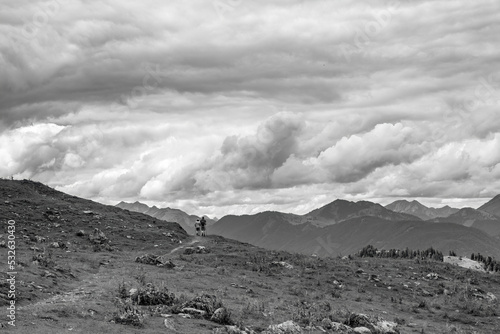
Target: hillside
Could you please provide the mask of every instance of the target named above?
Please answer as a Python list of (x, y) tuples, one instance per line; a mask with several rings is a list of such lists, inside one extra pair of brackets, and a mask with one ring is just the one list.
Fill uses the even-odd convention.
[(457, 212), (447, 217), (443, 218), (437, 218), (432, 220), (432, 222), (442, 223), (445, 222), (452, 223), (475, 228), (479, 229), (496, 238), (500, 238), (500, 218), (490, 213), (481, 210), (477, 210), (472, 208), (463, 208)]
[[(119, 207), (119, 208), (137, 212), (143, 213), (161, 220), (176, 222), (185, 230), (190, 234), (194, 234), (194, 225), (197, 219), (202, 218), (195, 215), (190, 215), (179, 209), (169, 208), (157, 208), (156, 206), (150, 207), (147, 205), (136, 201), (135, 203), (127, 203), (122, 201), (115, 206)], [(216, 222), (209, 218), (205, 217), (207, 221), (208, 226)]]
[(355, 202), (338, 199), (320, 208), (314, 210), (305, 215), (306, 221), (314, 225), (321, 227), (339, 223), (351, 219), (366, 216), (376, 217), (391, 221), (396, 221), (419, 220), (419, 218), (413, 215), (395, 212), (385, 208), (379, 204), (366, 201), (361, 201)]
[(500, 217), (500, 194), (499, 194), (489, 201), (477, 209), (488, 213), (489, 213), (498, 217)]
[[(143, 333), (282, 334), (285, 328), (296, 333), (351, 333), (363, 331), (367, 333), (497, 333), (500, 329), (497, 297), (500, 293), (500, 275), (476, 272), (447, 264), (423, 259), (419, 260), (364, 258), (321, 258), (264, 249), (218, 236), (191, 237), (175, 223), (170, 223), (142, 214), (104, 205), (62, 193), (37, 182), (0, 180), (0, 212), (3, 228), (0, 234), (2, 261), (6, 261), (9, 226), (15, 226), (15, 263), (10, 276), (3, 272), (0, 276), (0, 305), (5, 311), (10, 301), (15, 301), (14, 310), (9, 312), (15, 319), (0, 316), (0, 329), (12, 329), (11, 321), (17, 327), (11, 332), (28, 333)], [(15, 288), (15, 300), (8, 297), (7, 290)]]
[(297, 252), (304, 254), (316, 254), (320, 256), (332, 256), (352, 254), (365, 245), (371, 244), (380, 249), (409, 247), (415, 249), (423, 249), (433, 247), (447, 253), (451, 250), (463, 255), (470, 255), (474, 250), (500, 258), (500, 246), (496, 240), (479, 230), (453, 224), (436, 224), (431, 222), (415, 221), (390, 221), (375, 217), (358, 217), (322, 228), (310, 224), (294, 225), (287, 223), (286, 218), (278, 213), (265, 212), (254, 215), (236, 216), (225, 216), (212, 226), (209, 232), (256, 245), (264, 248)]
[(441, 208), (436, 208), (428, 207), (415, 200), (411, 201), (403, 200), (398, 200), (387, 205), (384, 207), (390, 210), (396, 212), (410, 214), (418, 217), (423, 220), (428, 220), (440, 217), (446, 217), (452, 214), (457, 212), (459, 209), (448, 207), (450, 206), (445, 206)]

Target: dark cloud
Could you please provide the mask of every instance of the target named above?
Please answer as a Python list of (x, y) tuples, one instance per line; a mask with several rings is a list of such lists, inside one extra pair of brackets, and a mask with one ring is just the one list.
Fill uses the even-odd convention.
[[(106, 200), (136, 199), (171, 202), (194, 210), (199, 204), (216, 214), (218, 205), (247, 212), (271, 208), (294, 209), (294, 202), (302, 211), (328, 200), (324, 194), (355, 199), (398, 196), (455, 197), (486, 197), (498, 190), (500, 152), (497, 110), (500, 102), (499, 58), (495, 38), (500, 32), (497, 17), (499, 2), (410, 1), (355, 3), (348, 1), (230, 1), (222, 8), (201, 0), (187, 2), (150, 0), (136, 3), (111, 0), (94, 3), (23, 0), (1, 4), (0, 20), (0, 153), (6, 162), (0, 168), (0, 176), (34, 177), (81, 196)], [(288, 195), (300, 188), (301, 194)]]

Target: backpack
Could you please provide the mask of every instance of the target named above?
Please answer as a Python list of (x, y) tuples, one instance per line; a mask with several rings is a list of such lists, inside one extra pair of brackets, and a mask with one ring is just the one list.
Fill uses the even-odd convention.
[(201, 226), (204, 227), (205, 227), (206, 223), (206, 219), (205, 221), (204, 216), (200, 221)]

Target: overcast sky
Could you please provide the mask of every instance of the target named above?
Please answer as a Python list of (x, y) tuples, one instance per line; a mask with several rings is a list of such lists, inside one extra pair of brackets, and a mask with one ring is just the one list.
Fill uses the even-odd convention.
[(427, 205), (478, 206), (500, 192), (500, 21), (500, 1), (418, 1), (241, 0), (139, 1), (6, 0), (0, 3), (0, 176), (37, 180), (65, 192), (113, 205), (122, 200), (179, 208), (193, 214), (217, 216), (275, 210), (302, 214), (337, 199), (370, 200), (385, 204), (397, 199), (417, 199)]

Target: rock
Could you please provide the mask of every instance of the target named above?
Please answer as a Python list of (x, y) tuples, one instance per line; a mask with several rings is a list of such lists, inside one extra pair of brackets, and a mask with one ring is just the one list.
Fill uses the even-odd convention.
[(338, 322), (334, 322), (327, 318), (326, 318), (321, 321), (322, 328), (323, 327), (328, 330), (332, 330), (336, 333), (351, 333), (352, 331), (351, 327), (348, 326), (344, 324)]
[(168, 330), (173, 331), (174, 331), (175, 333), (176, 329), (175, 327), (172, 319), (164, 319), (164, 325)]
[(214, 312), (210, 319), (212, 321), (221, 324), (231, 324), (230, 316), (230, 312), (224, 307), (220, 307)]
[(489, 301), (494, 302), (498, 299), (497, 298), (493, 293), (489, 292), (486, 295), (486, 297)]
[(129, 291), (129, 295), (133, 300), (136, 295), (137, 297), (138, 291), (138, 289), (136, 288), (131, 288)]
[(184, 254), (189, 255), (195, 253), (195, 249), (192, 247), (186, 247), (184, 250)]
[(204, 246), (197, 246), (196, 249), (196, 253), (203, 254), (209, 253), (209, 250)]
[(181, 312), (185, 314), (188, 314), (198, 316), (205, 317), (207, 313), (206, 311), (200, 310), (193, 308), (187, 307), (182, 309), (181, 308)]
[(427, 279), (431, 279), (436, 280), (440, 277), (439, 276), (437, 273), (430, 273), (426, 275)]
[(433, 296), (433, 294), (428, 291), (424, 289), (422, 289), (421, 292), (423, 296)]
[(289, 269), (293, 269), (294, 267), (286, 262), (282, 261), (273, 261), (271, 264), (271, 265), (285, 267), (283, 268)]
[(397, 330), (397, 323), (389, 321), (381, 320), (376, 323), (375, 328), (377, 330), (381, 333), (384, 334), (399, 334), (399, 330)]
[(95, 244), (102, 244), (108, 242), (108, 239), (102, 231), (97, 228), (95, 228), (93, 232), (89, 234), (89, 236), (88, 237), (91, 242)]
[(39, 236), (35, 236), (35, 239), (37, 243), (41, 243), (46, 242), (46, 238), (44, 237)]
[(165, 267), (171, 269), (175, 267), (176, 265), (170, 260), (163, 260), (162, 256), (158, 256), (151, 254), (147, 254), (137, 257), (136, 256), (135, 262), (153, 265), (155, 265), (159, 267)]
[(354, 333), (365, 334), (370, 334), (372, 333), (371, 330), (366, 327), (357, 327), (353, 329)]
[(300, 326), (293, 322), (293, 321), (290, 320), (277, 325), (270, 325), (266, 331), (263, 333), (268, 334), (298, 334), (303, 333), (303, 332)]
[(83, 230), (79, 230), (76, 234), (76, 236), (82, 237), (85, 236), (85, 231)]

